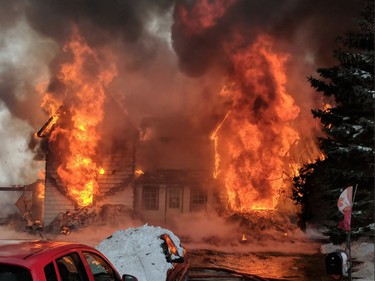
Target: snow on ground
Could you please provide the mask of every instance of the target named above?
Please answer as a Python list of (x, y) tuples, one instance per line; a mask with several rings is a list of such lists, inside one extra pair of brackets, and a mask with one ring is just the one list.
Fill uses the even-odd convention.
[[(374, 270), (375, 265), (374, 262), (375, 244), (367, 242), (362, 241), (352, 241), (351, 246), (351, 254), (353, 263), (352, 274), (353, 279), (357, 281), (375, 281)], [(310, 239), (321, 239), (328, 238), (323, 233), (327, 230), (323, 228), (317, 228), (313, 226), (308, 226), (306, 233)], [(328, 254), (336, 251), (337, 250), (346, 250), (346, 244), (344, 243), (340, 245), (335, 245), (332, 243), (321, 245), (320, 250), (321, 254)]]
[[(78, 229), (69, 235), (55, 235), (43, 233), (45, 239), (60, 241), (78, 242), (99, 248), (113, 263), (121, 274), (127, 273), (138, 277), (140, 281), (154, 281), (165, 280), (166, 272), (171, 265), (166, 262), (160, 246), (161, 241), (159, 235), (165, 233), (169, 234), (179, 248), (180, 254), (182, 250), (179, 238), (168, 230), (146, 225), (142, 222), (125, 219), (121, 224), (111, 225), (97, 225), (93, 227)], [(304, 239), (301, 233), (297, 235), (289, 232), (287, 236), (274, 232), (274, 240), (268, 240), (267, 245), (260, 245), (262, 241), (258, 236), (248, 238), (248, 244), (237, 243), (233, 246), (233, 241), (237, 241), (241, 237), (235, 227), (230, 225), (225, 228), (221, 220), (203, 217), (199, 219), (195, 217), (189, 223), (185, 223), (185, 228), (173, 228), (174, 232), (184, 236), (184, 244), (190, 252), (197, 249), (215, 250), (225, 253), (245, 253), (274, 251), (282, 253), (303, 253), (307, 255), (319, 252), (320, 241), (324, 240), (323, 230), (312, 226), (308, 227)], [(374, 243), (352, 242), (352, 256), (354, 261), (353, 276), (355, 281), (374, 281)], [(0, 239), (8, 239), (14, 237), (21, 239), (41, 239), (38, 233), (33, 234), (18, 230), (11, 225), (0, 225)], [(345, 249), (345, 245), (337, 246), (326, 244), (321, 247), (321, 254), (327, 254), (338, 249)], [(205, 238), (212, 236), (217, 238), (212, 240)], [(278, 266), (277, 262), (272, 261), (273, 266)], [(110, 239), (105, 238), (114, 233)]]
[(126, 274), (130, 274), (138, 278), (139, 281), (147, 281), (166, 280), (167, 271), (173, 268), (173, 264), (166, 261), (166, 258), (161, 245), (164, 241), (159, 237), (163, 234), (168, 234), (177, 248), (179, 256), (183, 257), (185, 249), (181, 247), (179, 238), (171, 231), (160, 227), (156, 227), (145, 224), (144, 226), (116, 231), (109, 237), (101, 242), (96, 248), (104, 254), (112, 263), (121, 275)]
[[(359, 281), (371, 281), (375, 280), (374, 271), (374, 254), (375, 252), (374, 243), (358, 242), (354, 242), (351, 246), (351, 254), (353, 263), (352, 276), (354, 280)], [(333, 245), (331, 242), (330, 244), (322, 245), (321, 250), (322, 254), (327, 254), (333, 252), (337, 250), (345, 250), (345, 244), (341, 245)]]

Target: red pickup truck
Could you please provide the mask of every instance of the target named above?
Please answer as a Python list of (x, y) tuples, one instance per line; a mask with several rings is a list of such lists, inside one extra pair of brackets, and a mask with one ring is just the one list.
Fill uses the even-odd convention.
[(121, 281), (137, 281), (136, 277), (129, 275), (124, 275), (121, 277), (109, 260), (100, 252), (93, 248), (82, 244), (62, 242), (42, 241), (7, 240), (5, 241), (0, 241), (0, 281)]

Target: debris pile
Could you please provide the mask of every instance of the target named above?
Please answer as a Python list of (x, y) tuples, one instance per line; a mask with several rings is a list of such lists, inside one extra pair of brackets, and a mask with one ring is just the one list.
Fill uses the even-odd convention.
[(227, 218), (229, 222), (238, 224), (240, 232), (239, 238), (242, 243), (250, 243), (255, 242), (259, 244), (263, 241), (270, 241), (274, 240), (288, 242), (292, 242), (296, 238), (293, 234), (300, 231), (296, 224), (297, 217), (285, 215), (271, 211), (260, 211), (262, 212), (242, 213), (234, 214)]
[(132, 211), (124, 205), (120, 204), (107, 204), (99, 207), (95, 206), (84, 207), (74, 212), (68, 211), (62, 212), (57, 216), (55, 220), (45, 227), (45, 231), (53, 233), (68, 234), (73, 230), (78, 228), (95, 224), (102, 224), (115, 223), (119, 218), (124, 216), (133, 217)]

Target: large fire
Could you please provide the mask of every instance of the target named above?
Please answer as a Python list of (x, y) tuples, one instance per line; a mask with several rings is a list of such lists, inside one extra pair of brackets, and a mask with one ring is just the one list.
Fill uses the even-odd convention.
[[(286, 166), (285, 159), (291, 147), (299, 138), (297, 131), (292, 127), (292, 121), (299, 115), (299, 108), (294, 104), (294, 100), (287, 92), (285, 87), (286, 83), (285, 65), (288, 55), (278, 53), (273, 50), (273, 42), (270, 37), (262, 35), (249, 47), (234, 52), (231, 56), (234, 67), (234, 73), (226, 86), (222, 90), (221, 94), (230, 97), (232, 101), (230, 116), (224, 116), (226, 125), (220, 137), (221, 149), (222, 153), (221, 158), (225, 155), (225, 160), (221, 169), (223, 173), (221, 177), (225, 184), (228, 196), (229, 208), (236, 211), (244, 211), (268, 209), (272, 209), (276, 206), (280, 190), (284, 186), (283, 177)], [(224, 125), (221, 122), (214, 132), (218, 135), (217, 129)]]
[[(302, 143), (303, 138), (297, 127), (297, 120), (300, 110), (287, 89), (287, 77), (286, 64), (290, 56), (276, 49), (277, 40), (257, 29), (249, 38), (233, 30), (227, 42), (221, 43), (220, 55), (225, 63), (225, 70), (228, 75), (227, 82), (219, 93), (231, 102), (223, 111), (223, 117), (210, 135), (214, 150), (214, 168), (213, 177), (221, 181), (227, 193), (229, 209), (240, 212), (276, 209), (280, 195), (290, 183), (290, 179), (297, 174), (300, 167), (306, 163), (306, 158), (313, 160), (317, 156), (315, 148), (307, 152), (308, 157), (295, 157), (295, 147)], [(42, 106), (52, 115), (48, 128), (54, 128), (50, 136), (50, 142), (55, 145), (60, 162), (57, 172), (69, 197), (74, 199), (79, 207), (92, 204), (94, 196), (98, 191), (97, 175), (106, 173), (96, 162), (96, 150), (100, 137), (96, 129), (103, 119), (103, 105), (105, 97), (105, 86), (112, 81), (116, 71), (112, 64), (102, 63), (103, 55), (92, 49), (76, 31), (64, 50), (71, 56), (71, 62), (62, 64), (57, 78), (64, 86), (64, 94), (58, 98), (52, 93), (47, 93)], [(176, 6), (176, 24), (187, 37), (204, 37), (205, 31), (214, 28), (218, 21), (236, 4), (236, 0), (205, 0)], [(71, 118), (71, 123), (56, 127), (55, 124), (63, 113)], [(147, 132), (141, 136), (141, 140), (150, 139), (151, 135)], [(136, 171), (136, 176), (142, 175), (143, 171)]]
[(57, 171), (68, 196), (75, 200), (76, 204), (80, 207), (86, 206), (92, 204), (94, 196), (98, 191), (97, 175), (106, 172), (96, 164), (96, 150), (100, 137), (97, 131), (98, 126), (103, 118), (103, 105), (105, 98), (105, 87), (113, 78), (116, 72), (114, 66), (101, 63), (100, 57), (93, 49), (88, 46), (83, 38), (82, 38), (77, 31), (73, 35), (71, 41), (65, 46), (64, 51), (71, 54), (72, 58), (72, 62), (61, 64), (58, 79), (64, 84), (65, 90), (62, 100), (58, 100), (53, 93), (47, 93), (43, 102), (43, 106), (46, 110), (50, 110), (51, 116), (57, 116), (54, 111), (58, 104), (63, 104), (71, 119), (71, 124), (67, 127), (60, 126), (53, 130), (49, 140), (52, 147), (57, 144), (60, 164)]
[(218, 143), (219, 139), (218, 134), (222, 126), (228, 117), (230, 113), (230, 110), (225, 116), (224, 118), (210, 135), (210, 139), (213, 143), (214, 155), (214, 168), (213, 177), (216, 179), (218, 177), (220, 170), (219, 171), (221, 158), (219, 153), (218, 152)]
[[(238, 21), (236, 28), (229, 28), (230, 32), (224, 36), (219, 38), (225, 41), (216, 42), (218, 53), (225, 64), (228, 75), (226, 83), (222, 89), (220, 94), (230, 101), (230, 105), (226, 109), (222, 119), (210, 134), (214, 152), (214, 158), (213, 177), (221, 181), (226, 190), (228, 201), (228, 209), (237, 212), (246, 212), (256, 210), (272, 210), (277, 208), (281, 197), (286, 198), (291, 186), (291, 179), (297, 174), (300, 167), (305, 164), (307, 159), (312, 160), (317, 157), (314, 141), (306, 141), (298, 127), (300, 108), (296, 104), (292, 95), (288, 91), (287, 71), (286, 66), (291, 55), (277, 49), (277, 40), (255, 26), (254, 29), (241, 33), (242, 22)], [(193, 38), (190, 42), (205, 42), (205, 36), (215, 35), (220, 26), (224, 28), (224, 24), (236, 7), (237, 0), (224, 2), (220, 0), (212, 1), (197, 1), (190, 5), (186, 4), (181, 4), (176, 11), (177, 26), (187, 39)], [(184, 55), (184, 49), (180, 45), (176, 45)], [(302, 147), (313, 146), (311, 150)], [(218, 37), (212, 36), (212, 40)]]

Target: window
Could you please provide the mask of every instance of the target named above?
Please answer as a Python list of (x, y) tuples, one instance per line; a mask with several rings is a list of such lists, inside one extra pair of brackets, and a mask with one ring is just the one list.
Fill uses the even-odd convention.
[(85, 252), (83, 254), (89, 266), (94, 277), (94, 281), (114, 281), (116, 280), (116, 276), (114, 271), (112, 267), (103, 259), (99, 256), (93, 253)]
[(56, 262), (60, 276), (62, 281), (88, 281), (88, 277), (85, 270), (82, 262), (77, 253), (74, 253), (67, 255), (60, 258), (56, 260)]
[(53, 263), (49, 263), (49, 264), (45, 266), (44, 270), (45, 276), (47, 281), (57, 281), (57, 277), (56, 272), (54, 266), (54, 264)]
[(143, 209), (148, 210), (158, 210), (159, 208), (159, 187), (155, 186), (143, 186), (142, 203), (143, 201)]
[(179, 187), (175, 187), (171, 188), (168, 188), (168, 207), (171, 208), (176, 208), (176, 209), (180, 208), (180, 200), (181, 188)]
[(204, 209), (206, 205), (207, 199), (206, 192), (199, 188), (192, 188), (191, 191), (191, 198), (190, 207), (191, 211), (198, 211)]
[(0, 264), (0, 281), (23, 280), (21, 281), (32, 281), (32, 278), (30, 273), (29, 270), (19, 266), (15, 266), (6, 264)]

